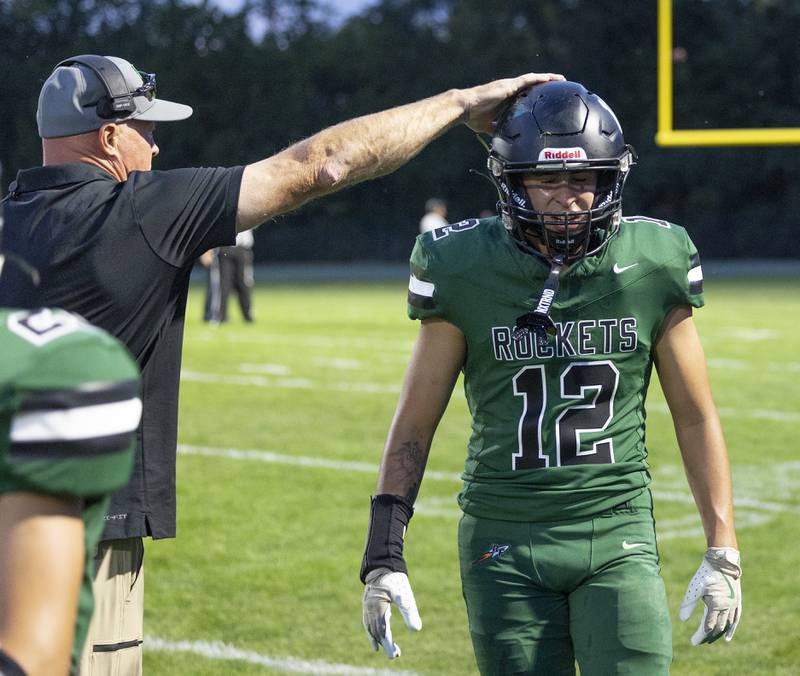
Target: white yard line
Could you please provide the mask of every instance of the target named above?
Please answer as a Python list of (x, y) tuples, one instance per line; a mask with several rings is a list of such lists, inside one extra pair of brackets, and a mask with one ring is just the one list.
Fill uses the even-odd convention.
[(761, 342), (767, 340), (771, 340), (781, 337), (781, 332), (776, 330), (768, 329), (736, 328), (732, 327), (724, 331), (725, 337), (733, 337), (741, 341), (748, 342)]
[[(757, 419), (769, 420), (779, 422), (800, 422), (800, 412), (795, 411), (791, 412), (762, 409), (754, 409), (745, 413), (745, 416)], [(737, 417), (741, 417), (741, 412), (735, 409), (725, 408), (719, 408), (720, 416)]]
[[(260, 374), (276, 376), (289, 376), (293, 368), (287, 364), (267, 363), (240, 363), (237, 368), (241, 373), (252, 374)], [(332, 369), (350, 371), (362, 371), (364, 368), (364, 362), (360, 360), (339, 358), (315, 357), (310, 360), (316, 366)], [(391, 361), (395, 362), (402, 359), (403, 363), (407, 363), (409, 357), (396, 358)], [(371, 363), (376, 362), (372, 358)]]
[(186, 640), (172, 641), (147, 635), (144, 640), (145, 651), (191, 653), (208, 659), (245, 662), (273, 669), (287, 673), (318, 675), (357, 676), (417, 676), (417, 672), (401, 670), (376, 669), (345, 664), (327, 662), (319, 660), (308, 660), (292, 657), (275, 657), (237, 648), (228, 644), (216, 641), (190, 641)]
[[(260, 462), (330, 469), (337, 471), (356, 472), (376, 474), (379, 466), (369, 463), (331, 460), (323, 458), (282, 454), (264, 450), (250, 450), (178, 444), (178, 452), (183, 455), (194, 455), (256, 461)], [(746, 496), (736, 495), (735, 500), (736, 510), (754, 510), (773, 514), (784, 513), (800, 514), (800, 506), (772, 501), (765, 501)], [(653, 494), (656, 501), (670, 502), (694, 506), (694, 501), (688, 490), (661, 490), (654, 488)], [(454, 483), (460, 482), (460, 474), (432, 470), (425, 472), (425, 478), (432, 481), (442, 481)], [(450, 515), (448, 508), (431, 503), (427, 510), (422, 499), (422, 512), (426, 512), (430, 515)], [(658, 482), (658, 473), (656, 473), (656, 485)]]
[(767, 371), (783, 373), (800, 371), (800, 362), (769, 362), (765, 363), (739, 359), (717, 358), (710, 357), (706, 359), (708, 368), (716, 368), (724, 370), (761, 370), (765, 368)]
[[(336, 461), (323, 458), (283, 454), (262, 450), (248, 450), (178, 444), (178, 453), (185, 455), (196, 455), (227, 458), (238, 460), (251, 460), (260, 462), (309, 467), (317, 467), (339, 471), (368, 473), (373, 475), (377, 474), (378, 466), (374, 464), (348, 461)], [(443, 481), (456, 482), (460, 481), (459, 474), (433, 471), (425, 471), (425, 478), (435, 481)]]
[[(690, 538), (694, 537), (703, 538), (705, 535), (700, 520), (699, 515), (696, 513), (690, 516), (671, 519), (656, 519), (657, 538), (659, 542), (669, 540)], [(737, 530), (764, 525), (772, 520), (771, 515), (750, 511), (742, 511), (737, 509), (736, 516), (736, 522)]]
[[(744, 411), (727, 407), (719, 407), (718, 410), (720, 417), (727, 418), (745, 418), (761, 420), (769, 420), (777, 422), (800, 422), (800, 412), (794, 411), (782, 411), (763, 409), (753, 409)], [(669, 414), (669, 409), (666, 403), (658, 401), (649, 401), (646, 406), (647, 413), (658, 413)]]
[[(395, 394), (400, 393), (400, 385), (369, 382), (349, 382), (343, 381), (325, 382), (302, 378), (272, 378), (259, 375), (227, 375), (193, 371), (183, 369), (181, 373), (181, 381), (258, 387), (270, 389), (288, 389), (329, 390), (343, 392)], [(720, 417), (747, 418), (777, 422), (800, 422), (800, 412), (763, 409), (755, 409), (744, 411), (720, 406), (718, 410)], [(660, 402), (649, 402), (646, 409), (650, 413), (670, 413), (667, 404)], [(458, 385), (453, 392), (453, 397), (464, 398), (463, 389)]]
[[(183, 455), (193, 455), (309, 467), (316, 467), (338, 471), (367, 473), (374, 476), (378, 469), (377, 465), (361, 462), (339, 461), (316, 457), (288, 455), (262, 450), (248, 450), (179, 444), (178, 452)], [(778, 515), (786, 513), (800, 515), (800, 505), (762, 500), (736, 492), (734, 499), (737, 523), (740, 530), (765, 525)], [(696, 513), (689, 516), (658, 520), (658, 540), (662, 542), (675, 539), (703, 538), (703, 531)], [(667, 502), (680, 504), (694, 509), (694, 501), (689, 491), (675, 486), (675, 477), (678, 473), (678, 467), (667, 466), (660, 473), (656, 472), (655, 483), (659, 484), (659, 473), (664, 475), (662, 481), (665, 486), (672, 486), (672, 490), (652, 489), (656, 503)], [(461, 513), (450, 499), (422, 497), (416, 506), (416, 513), (423, 516), (438, 518), (457, 519)], [(426, 480), (447, 482), (456, 485), (460, 480), (460, 474), (432, 470), (425, 473)], [(779, 475), (789, 476), (796, 463), (784, 463), (773, 467)], [(747, 468), (742, 468), (743, 472), (747, 473)]]
[(314, 381), (304, 378), (272, 378), (259, 375), (224, 375), (183, 370), (181, 370), (181, 380), (186, 381), (233, 385), (241, 385), (275, 389), (291, 389), (328, 390), (349, 392), (398, 394), (400, 390), (400, 384), (385, 384), (366, 382), (326, 382)]
[(240, 372), (245, 373), (263, 374), (276, 376), (287, 376), (291, 373), (291, 369), (288, 365), (271, 363), (261, 363), (257, 364), (249, 363), (240, 363), (238, 367)]
[(338, 358), (332, 357), (328, 358), (324, 357), (316, 357), (312, 359), (312, 363), (319, 366), (336, 369), (347, 370), (361, 370), (365, 367), (363, 361), (352, 359)]
[(414, 337), (407, 340), (398, 339), (386, 340), (378, 338), (373, 339), (361, 337), (336, 337), (321, 335), (293, 334), (272, 334), (268, 333), (248, 334), (221, 334), (209, 331), (205, 333), (193, 335), (191, 339), (206, 342), (223, 342), (241, 344), (287, 343), (293, 346), (299, 346), (315, 348), (334, 348), (340, 352), (342, 348), (349, 349), (364, 349), (372, 352), (379, 351), (403, 351), (410, 354), (414, 344)]

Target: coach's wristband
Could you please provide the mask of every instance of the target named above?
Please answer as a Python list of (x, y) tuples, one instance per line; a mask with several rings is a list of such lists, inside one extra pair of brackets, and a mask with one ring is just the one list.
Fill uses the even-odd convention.
[(396, 495), (382, 494), (372, 497), (370, 519), (364, 556), (361, 564), (360, 577), (363, 584), (366, 576), (371, 570), (383, 567), (395, 572), (408, 573), (403, 556), (403, 544), (406, 528), (413, 514), (413, 507), (405, 498)]

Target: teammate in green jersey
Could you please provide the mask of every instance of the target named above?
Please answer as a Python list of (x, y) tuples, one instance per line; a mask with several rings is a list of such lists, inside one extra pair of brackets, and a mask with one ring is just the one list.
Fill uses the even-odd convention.
[(552, 82), (524, 91), (499, 121), (487, 164), (500, 194), (500, 217), (450, 224), (418, 238), (412, 256), (408, 314), (422, 324), (383, 454), (362, 568), (364, 625), (375, 650), (382, 645), (390, 659), (399, 655), (388, 620), (393, 601), (411, 629), (421, 627), (403, 556), (403, 540), (423, 475), (431, 440), (461, 370), (472, 421), (460, 503), (459, 547), (462, 585), (477, 662), (482, 674), (574, 674), (576, 660), (583, 675), (668, 674), (671, 660), (671, 629), (656, 543), (645, 441), (645, 399), (654, 363), (672, 415), (686, 473), (703, 522), (708, 548), (684, 599), (680, 618), (686, 620), (701, 597), (705, 610), (693, 644), (732, 638), (741, 613), (740, 566), (733, 521), (730, 471), (725, 444), (707, 379), (704, 355), (692, 318), (692, 307), (703, 306), (702, 274), (696, 249), (683, 228), (660, 220), (621, 217), (622, 190), (634, 158), (613, 112), (601, 99), (575, 82)]
[(6, 676), (75, 673), (92, 611), (92, 560), (111, 492), (127, 483), (133, 460), (133, 438), (141, 414), (138, 367), (120, 342), (74, 315), (60, 310), (17, 311), (0, 309), (0, 543), (0, 674)]

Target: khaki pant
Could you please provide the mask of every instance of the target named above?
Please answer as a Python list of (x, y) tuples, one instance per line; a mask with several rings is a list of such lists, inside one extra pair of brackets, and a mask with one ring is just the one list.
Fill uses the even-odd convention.
[(80, 676), (141, 676), (142, 669), (144, 578), (143, 563), (144, 548), (141, 537), (99, 542), (94, 564), (96, 573), (93, 586), (94, 600), (94, 611), (84, 649), (79, 672)]

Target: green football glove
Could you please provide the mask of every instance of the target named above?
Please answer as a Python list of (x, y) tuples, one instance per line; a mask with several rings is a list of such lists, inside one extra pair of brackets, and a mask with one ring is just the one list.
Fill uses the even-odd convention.
[(702, 598), (704, 603), (703, 616), (698, 629), (692, 637), (690, 642), (695, 646), (705, 643), (712, 643), (724, 635), (727, 642), (732, 639), (740, 618), (742, 609), (740, 553), (734, 548), (708, 548), (700, 566), (689, 584), (680, 608), (679, 620), (684, 621), (689, 619), (699, 599)]
[(422, 623), (407, 575), (401, 572), (394, 572), (386, 568), (378, 568), (366, 574), (362, 610), (363, 624), (372, 646), (376, 651), (382, 646), (388, 658), (393, 659), (400, 656), (401, 652), (399, 647), (393, 640), (390, 624), (392, 601), (396, 604), (402, 615), (408, 628), (418, 632), (422, 627)]

